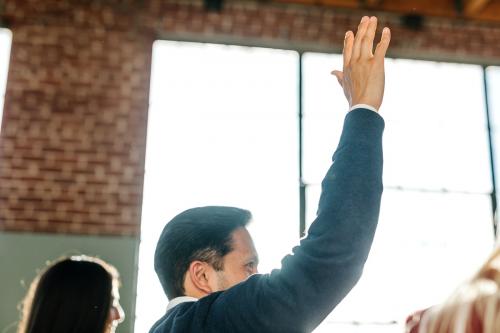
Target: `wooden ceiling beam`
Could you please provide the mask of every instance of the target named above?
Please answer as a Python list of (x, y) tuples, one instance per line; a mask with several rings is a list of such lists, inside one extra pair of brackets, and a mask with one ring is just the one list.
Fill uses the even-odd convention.
[(465, 0), (464, 3), (464, 14), (470, 16), (470, 15), (474, 15), (479, 13), (492, 1), (490, 0)]
[(500, 22), (500, 1), (484, 0), (462, 0), (462, 6), (461, 13), (457, 11), (455, 1), (451, 0), (383, 0), (377, 5), (372, 6), (367, 4), (378, 2), (377, 0), (363, 0), (366, 7), (364, 9), (361, 0), (271, 0), (272, 2), (289, 3), (316, 6), (328, 6), (347, 9), (368, 10), (373, 10), (389, 12), (401, 14), (417, 14), (425, 16), (453, 18), (461, 18), (465, 17), (469, 19), (482, 21), (495, 22)]
[(380, 6), (383, 2), (383, 0), (364, 0), (366, 4), (367, 5), (371, 7), (375, 7)]

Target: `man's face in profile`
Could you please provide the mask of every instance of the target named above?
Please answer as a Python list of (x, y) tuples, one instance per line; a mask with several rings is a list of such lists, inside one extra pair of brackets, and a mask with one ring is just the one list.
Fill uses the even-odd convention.
[(223, 270), (215, 272), (216, 276), (216, 285), (214, 291), (225, 290), (245, 280), (250, 276), (258, 272), (258, 265), (259, 261), (257, 252), (252, 239), (247, 229), (242, 227), (235, 230), (232, 234), (232, 244), (233, 250), (223, 257)]

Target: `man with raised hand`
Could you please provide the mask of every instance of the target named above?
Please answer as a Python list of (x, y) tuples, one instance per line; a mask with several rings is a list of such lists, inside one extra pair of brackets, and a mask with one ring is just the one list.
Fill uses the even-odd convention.
[(363, 17), (355, 35), (349, 30), (345, 36), (343, 55), (343, 71), (333, 71), (344, 91), (350, 110), (346, 116), (338, 148), (333, 156), (333, 162), (322, 183), (322, 191), (316, 219), (309, 228), (308, 234), (293, 251), (282, 260), (282, 268), (274, 270), (269, 274), (257, 274), (258, 257), (246, 226), (251, 218), (250, 212), (238, 208), (217, 206), (193, 208), (174, 217), (165, 227), (159, 240), (155, 254), (155, 269), (165, 292), (170, 301), (166, 314), (153, 326), (150, 333), (231, 332), (280, 333), (309, 332), (315, 329), (355, 285), (360, 277), (372, 243), (378, 219), (382, 189), (382, 137), (384, 122), (378, 113), (384, 95), (384, 58), (390, 42), (390, 30), (384, 27), (381, 40), (372, 52), (378, 20), (374, 17)]

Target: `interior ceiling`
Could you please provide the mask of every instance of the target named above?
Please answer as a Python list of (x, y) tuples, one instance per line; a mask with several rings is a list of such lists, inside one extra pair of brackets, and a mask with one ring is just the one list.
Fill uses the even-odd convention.
[(428, 16), (454, 18), (461, 18), (478, 21), (483, 21), (500, 23), (500, 0), (274, 0), (275, 2), (286, 3), (294, 3), (319, 6), (327, 6), (341, 8), (352, 9), (384, 11), (398, 13), (404, 15), (410, 14)]

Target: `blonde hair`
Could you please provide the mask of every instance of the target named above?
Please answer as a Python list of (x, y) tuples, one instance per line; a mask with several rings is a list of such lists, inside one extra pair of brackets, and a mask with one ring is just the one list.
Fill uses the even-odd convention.
[(500, 246), (497, 247), (474, 277), (458, 288), (455, 292), (446, 302), (441, 305), (430, 308), (421, 315), (419, 326), (418, 333), (495, 333), (500, 332)]

